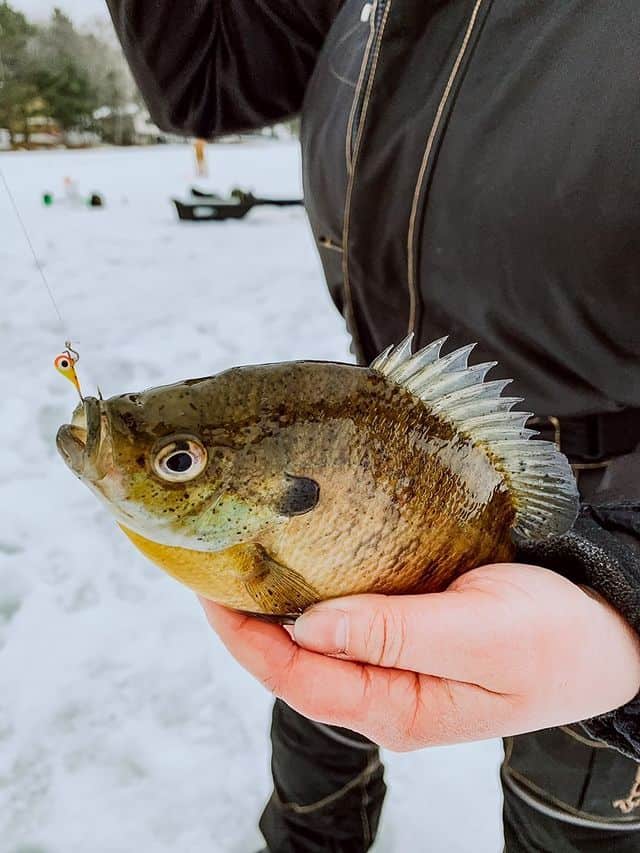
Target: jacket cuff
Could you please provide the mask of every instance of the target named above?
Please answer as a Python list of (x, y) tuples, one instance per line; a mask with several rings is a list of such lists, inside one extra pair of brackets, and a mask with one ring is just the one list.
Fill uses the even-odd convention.
[[(518, 548), (517, 561), (537, 564), (555, 571), (577, 584), (587, 585), (596, 591), (621, 613), (635, 630), (640, 634), (640, 502), (622, 502), (595, 506), (584, 504), (572, 530), (563, 536), (539, 542), (525, 542)], [(580, 723), (590, 736), (607, 744), (636, 761), (640, 761), (640, 692), (632, 701), (615, 710)]]

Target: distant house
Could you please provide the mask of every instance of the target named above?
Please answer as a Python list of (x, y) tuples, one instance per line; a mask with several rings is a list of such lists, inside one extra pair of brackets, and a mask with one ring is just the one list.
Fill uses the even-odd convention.
[(10, 150), (11, 148), (10, 134), (8, 129), (0, 128), (0, 150)]
[(27, 132), (17, 132), (13, 134), (14, 145), (32, 148), (54, 148), (64, 145), (64, 135), (58, 125), (53, 118), (44, 114), (38, 114), (30, 116), (26, 120), (26, 124)]
[(14, 133), (14, 144), (19, 147), (27, 147), (31, 149), (67, 147), (76, 148), (93, 146), (100, 143), (100, 138), (94, 131), (72, 129), (65, 132), (59, 126), (53, 118), (45, 115), (35, 115), (27, 118), (28, 138), (25, 138), (25, 133)]
[(165, 133), (153, 123), (147, 110), (135, 103), (130, 103), (117, 107), (102, 106), (93, 113), (94, 123), (104, 141), (118, 145), (144, 145), (171, 142), (183, 142), (184, 138), (171, 134)]

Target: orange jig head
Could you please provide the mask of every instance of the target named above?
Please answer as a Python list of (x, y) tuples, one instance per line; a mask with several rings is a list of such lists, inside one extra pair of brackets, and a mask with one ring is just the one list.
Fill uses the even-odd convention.
[(55, 368), (74, 385), (82, 402), (84, 400), (75, 368), (75, 366), (79, 358), (78, 354), (68, 348), (55, 358), (54, 363)]

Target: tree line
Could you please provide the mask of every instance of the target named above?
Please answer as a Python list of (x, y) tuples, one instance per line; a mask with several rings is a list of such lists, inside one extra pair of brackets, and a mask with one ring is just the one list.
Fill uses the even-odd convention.
[(79, 31), (62, 11), (56, 8), (47, 22), (42, 24), (30, 21), (24, 14), (12, 8), (6, 0), (0, 0), (0, 127), (8, 131), (11, 144), (29, 145), (35, 117), (48, 117), (65, 135), (72, 130), (97, 131), (93, 116), (98, 107), (106, 107), (116, 114), (137, 97), (137, 92), (120, 51), (111, 39), (108, 30)]

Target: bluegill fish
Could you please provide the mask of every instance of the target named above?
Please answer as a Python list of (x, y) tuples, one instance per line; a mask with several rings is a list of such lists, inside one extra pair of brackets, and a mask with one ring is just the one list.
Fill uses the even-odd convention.
[(472, 344), (441, 357), (442, 338), (411, 356), (411, 338), (381, 354), (368, 368), (339, 363), (295, 362), (234, 368), (220, 374), (102, 400), (87, 397), (57, 434), (58, 449), (69, 467), (107, 504), (126, 535), (149, 559), (202, 595), (233, 608), (286, 620), (319, 600), (354, 593), (422, 593), (442, 590), (463, 572), (484, 563), (511, 559), (518, 539), (539, 539), (568, 531), (577, 515), (578, 494), (569, 463), (552, 443), (528, 440), (533, 433), (524, 426), (528, 413), (511, 411), (517, 399), (500, 396), (508, 381), (484, 381), (493, 363), (467, 366)]

